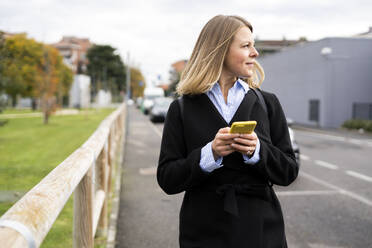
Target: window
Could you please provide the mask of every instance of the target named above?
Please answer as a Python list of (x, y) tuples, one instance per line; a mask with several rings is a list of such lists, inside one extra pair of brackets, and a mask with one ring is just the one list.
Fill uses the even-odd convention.
[(353, 103), (353, 119), (359, 119), (368, 120), (372, 120), (372, 103)]
[(310, 121), (314, 121), (319, 122), (319, 109), (320, 101), (317, 99), (311, 99), (309, 102), (309, 119)]

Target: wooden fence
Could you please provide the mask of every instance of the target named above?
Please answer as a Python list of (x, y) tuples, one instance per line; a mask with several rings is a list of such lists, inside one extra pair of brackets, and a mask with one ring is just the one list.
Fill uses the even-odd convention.
[(119, 108), (104, 120), (98, 128), (86, 142), (46, 176), (33, 188), (10, 208), (0, 219), (0, 233), (1, 247), (27, 247), (31, 248), (39, 247), (72, 193), (74, 191), (73, 241), (73, 247), (78, 248), (93, 247), (96, 230), (103, 236), (107, 232), (108, 220), (108, 198), (111, 186), (111, 176), (114, 170), (115, 155), (121, 151), (125, 132), (125, 122), (126, 108), (123, 103)]

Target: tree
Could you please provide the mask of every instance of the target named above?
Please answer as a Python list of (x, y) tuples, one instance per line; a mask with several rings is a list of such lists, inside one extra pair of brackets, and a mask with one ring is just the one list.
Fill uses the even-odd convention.
[(5, 64), (5, 59), (7, 56), (7, 54), (5, 48), (5, 42), (4, 33), (0, 31), (0, 95), (5, 89), (5, 84), (3, 81), (3, 75)]
[[(5, 84), (4, 80), (3, 75), (5, 64), (5, 59), (7, 56), (7, 54), (5, 48), (5, 41), (4, 34), (1, 30), (0, 33), (0, 113), (2, 112), (6, 105), (6, 101), (3, 97), (2, 95), (5, 90)], [(0, 123), (1, 125), (1, 121)]]
[(58, 67), (58, 75), (60, 82), (58, 85), (57, 102), (57, 103), (59, 106), (63, 106), (63, 99), (64, 99), (69, 95), (69, 91), (71, 87), (71, 85), (73, 81), (73, 73), (71, 69), (66, 65), (64, 63), (60, 63)]
[(56, 102), (57, 96), (60, 97), (67, 94), (72, 82), (72, 71), (62, 62), (62, 58), (59, 54), (58, 50), (52, 47), (36, 41), (32, 39), (28, 39), (25, 34), (20, 34), (9, 38), (0, 40), (0, 57), (2, 57), (0, 67), (1, 90), (5, 91), (12, 98), (14, 107), (16, 104), (16, 99), (18, 95), (40, 100), (41, 107), (44, 113), (44, 123), (47, 124), (50, 115), (56, 107)]
[(41, 108), (43, 112), (44, 118), (44, 124), (47, 124), (50, 116), (57, 106), (57, 97), (61, 96), (67, 92), (72, 82), (72, 73), (70, 69), (65, 65), (64, 66), (62, 58), (59, 54), (58, 50), (48, 45), (43, 45), (43, 55), (41, 59), (41, 67), (38, 68), (40, 77), (39, 78), (38, 83), (34, 89), (34, 93), (40, 100)]
[(115, 54), (116, 49), (108, 45), (94, 45), (89, 49), (87, 53), (87, 57), (89, 61), (88, 65), (87, 70), (88, 75), (92, 78), (92, 85), (91, 89), (92, 93), (92, 97), (96, 96), (98, 90), (103, 89), (110, 91), (114, 95), (118, 95), (121, 90), (122, 92), (125, 88), (125, 77), (126, 79), (125, 67), (120, 56), (120, 55)]
[(40, 59), (42, 55), (42, 44), (32, 39), (27, 39), (25, 34), (20, 34), (12, 37), (8, 38), (3, 41), (2, 55), (2, 68), (0, 72), (1, 74), (2, 88), (12, 99), (13, 106), (15, 106), (17, 95), (32, 97), (33, 95), (33, 89), (37, 82), (38, 76), (38, 67), (40, 67)]
[(131, 76), (131, 85), (130, 83), (132, 96), (133, 97), (135, 98), (143, 96), (143, 93), (144, 89), (146, 86), (144, 78), (140, 70), (136, 68), (132, 68), (131, 66), (130, 70)]

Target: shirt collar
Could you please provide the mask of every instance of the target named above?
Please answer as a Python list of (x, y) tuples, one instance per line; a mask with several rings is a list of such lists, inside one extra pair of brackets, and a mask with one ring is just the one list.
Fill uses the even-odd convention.
[[(249, 87), (248, 83), (247, 83), (241, 79), (240, 78), (234, 83), (233, 88), (238, 87), (242, 87), (245, 93), (245, 94), (249, 91)], [(210, 91), (212, 91), (216, 92), (217, 89), (221, 87), (219, 86), (218, 82), (219, 81), (215, 82), (213, 86)]]
[(238, 84), (243, 87), (243, 88), (246, 94), (249, 90), (249, 87), (248, 83), (239, 78), (236, 82), (235, 84)]

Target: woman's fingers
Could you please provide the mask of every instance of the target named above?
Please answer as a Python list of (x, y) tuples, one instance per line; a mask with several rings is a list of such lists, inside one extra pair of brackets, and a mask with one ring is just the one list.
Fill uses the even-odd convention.
[(236, 143), (232, 143), (234, 144), (231, 144), (232, 148), (236, 151), (240, 152), (244, 154), (249, 154), (247, 155), (253, 154), (253, 151), (254, 153), (256, 147), (254, 146), (249, 146), (241, 145)]
[(230, 129), (229, 127), (226, 127), (219, 129), (218, 133), (229, 133)]
[[(228, 155), (233, 152), (234, 152), (234, 150), (231, 146), (231, 145), (233, 142), (233, 137), (237, 137), (235, 136), (231, 137), (227, 137), (223, 134), (219, 133), (218, 132), (215, 138), (212, 143), (212, 149), (213, 153), (219, 157), (222, 157)], [(228, 135), (230, 134), (225, 134)]]
[(247, 146), (256, 146), (257, 142), (257, 140), (252, 140), (240, 138), (234, 138), (234, 143), (235, 143)]
[(257, 136), (254, 132), (250, 134), (233, 134), (229, 133), (230, 129), (229, 127), (219, 129), (212, 143), (212, 150), (214, 155), (221, 156), (225, 156), (235, 151), (238, 151), (244, 154), (249, 154), (255, 150), (257, 143)]
[(240, 134), (239, 137), (244, 139), (253, 140), (257, 140), (257, 134), (254, 132), (250, 133), (252, 134)]
[(254, 132), (251, 134), (241, 134), (239, 137), (235, 138), (234, 137), (234, 142), (231, 146), (237, 151), (243, 153), (241, 154), (246, 154), (250, 155), (251, 154), (255, 151), (257, 143), (257, 136)]
[(225, 156), (230, 154), (231, 153), (235, 151), (231, 145), (223, 145), (225, 146), (221, 146), (217, 147), (218, 154), (221, 156)]
[(239, 137), (239, 134), (222, 133), (217, 133), (216, 138), (226, 141), (231, 140), (235, 138)]

